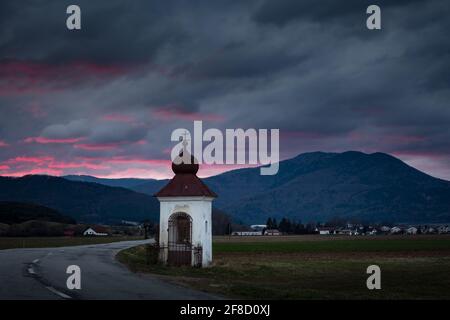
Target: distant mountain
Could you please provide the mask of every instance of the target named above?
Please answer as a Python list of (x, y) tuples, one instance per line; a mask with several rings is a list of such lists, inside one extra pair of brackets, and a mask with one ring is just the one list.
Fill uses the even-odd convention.
[(145, 194), (152, 195), (152, 196), (170, 181), (167, 179), (165, 180), (149, 180), (135, 186), (131, 187), (131, 189), (137, 192), (143, 193)]
[[(259, 168), (233, 170), (204, 180), (219, 196), (214, 202), (214, 207), (222, 210), (231, 216), (234, 222), (252, 223), (264, 223), (269, 216), (279, 219), (284, 217), (305, 222), (314, 221), (325, 221), (335, 218), (353, 219), (369, 222), (394, 222), (417, 223), (450, 222), (450, 182), (432, 177), (407, 165), (399, 159), (383, 153), (366, 154), (359, 152), (350, 151), (342, 153), (328, 153), (318, 152), (302, 154), (294, 158), (280, 162), (280, 170), (276, 176), (261, 176)], [(21, 178), (0, 178), (0, 200), (33, 202), (59, 210), (81, 221), (108, 222), (122, 219), (139, 221), (147, 218), (157, 221), (159, 216), (159, 205), (157, 199), (150, 197), (168, 182), (165, 180), (129, 179), (100, 179), (88, 176), (60, 178), (37, 176), (28, 176)], [(128, 185), (131, 190), (103, 185)], [(69, 181), (80, 179), (97, 183)], [(227, 221), (226, 217), (219, 220)]]
[(150, 183), (153, 181), (157, 181), (159, 180), (149, 179), (127, 178), (116, 179), (98, 178), (93, 176), (85, 175), (69, 175), (61, 177), (68, 180), (82, 182), (88, 182), (102, 184), (108, 186), (114, 187), (133, 188), (138, 186), (144, 183)]
[(120, 221), (123, 219), (127, 220), (140, 221), (147, 219), (155, 221), (159, 221), (159, 204), (156, 198), (124, 188), (106, 186), (95, 183), (80, 182), (72, 181), (62, 178), (47, 176), (35, 176), (31, 175), (18, 178), (0, 177), (0, 201), (10, 201), (34, 203), (45, 206), (63, 212), (81, 222), (112, 223)]
[[(229, 213), (234, 220), (246, 223), (264, 223), (269, 216), (280, 219), (284, 217), (305, 222), (310, 221), (326, 221), (336, 217), (373, 222), (416, 222), (420, 223), (441, 222), (450, 222), (450, 182), (432, 177), (409, 166), (395, 157), (382, 153), (367, 154), (359, 152), (350, 151), (342, 153), (330, 153), (316, 152), (302, 154), (294, 158), (280, 162), (280, 170), (276, 176), (261, 176), (259, 168), (233, 170), (204, 180), (207, 185), (219, 195), (213, 205)], [(137, 187), (139, 191), (151, 194), (157, 190), (154, 182), (141, 184)]]
[(74, 224), (77, 222), (75, 220), (69, 217), (63, 215), (59, 212), (53, 209), (39, 205), (27, 203), (12, 202), (8, 202), (0, 201), (0, 223), (9, 224), (15, 224), (33, 220), (64, 223), (70, 224)]
[(383, 153), (366, 154), (359, 152), (331, 153), (314, 152), (300, 155), (292, 159), (281, 162), (279, 173), (274, 176), (260, 176), (258, 168), (244, 169), (229, 172), (210, 178), (205, 181), (219, 196), (215, 205), (229, 213), (236, 219), (249, 223), (262, 223), (270, 216), (280, 219), (285, 216), (295, 220), (310, 221), (325, 221), (336, 217), (357, 219), (369, 222), (450, 222), (450, 182), (432, 177), (407, 165), (399, 159)]
[(114, 179), (98, 178), (93, 176), (85, 175), (70, 175), (62, 177), (71, 181), (88, 182), (100, 184), (113, 187), (121, 187), (130, 189), (137, 192), (142, 193), (153, 196), (156, 192), (160, 190), (169, 180), (144, 179), (130, 178), (122, 178)]

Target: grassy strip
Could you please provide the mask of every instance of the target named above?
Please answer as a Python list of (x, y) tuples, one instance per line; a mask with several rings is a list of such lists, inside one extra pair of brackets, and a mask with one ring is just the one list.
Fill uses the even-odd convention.
[(139, 240), (143, 237), (32, 237), (28, 238), (4, 237), (0, 237), (0, 249), (27, 248), (34, 248), (57, 247), (73, 246), (84, 245), (99, 244), (116, 242), (120, 241)]
[(227, 242), (214, 243), (214, 252), (221, 253), (241, 252), (264, 253), (270, 252), (289, 253), (303, 252), (308, 253), (333, 252), (385, 252), (408, 251), (435, 251), (450, 250), (450, 237), (444, 237), (440, 238), (420, 239), (387, 239), (373, 240), (369, 239), (347, 240), (340, 239), (325, 241), (316, 241), (264, 242), (235, 242), (225, 243)]
[[(211, 268), (199, 269), (187, 267), (168, 267), (160, 265), (147, 265), (145, 261), (145, 248), (141, 246), (122, 251), (117, 255), (118, 260), (130, 267), (132, 271), (148, 272), (165, 276), (169, 279), (202, 290), (236, 298), (261, 299), (450, 299), (450, 257), (447, 253), (449, 238), (410, 241), (382, 240), (368, 242), (363, 239), (352, 241), (353, 245), (346, 241), (309, 241), (306, 247), (302, 242), (235, 243), (214, 243), (214, 264)], [(380, 265), (382, 272), (382, 290), (368, 290), (366, 286), (366, 267), (372, 264)], [(413, 253), (417, 250), (422, 251), (416, 257)], [(388, 251), (389, 255), (383, 256), (382, 250)], [(378, 251), (377, 255), (371, 255), (370, 251)], [(428, 250), (431, 256), (423, 255)], [(315, 252), (304, 256), (301, 252), (306, 253)], [(405, 251), (412, 253), (404, 256)]]

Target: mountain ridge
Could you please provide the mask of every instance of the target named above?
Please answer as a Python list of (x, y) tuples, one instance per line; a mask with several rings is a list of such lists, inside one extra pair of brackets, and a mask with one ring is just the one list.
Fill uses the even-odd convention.
[(34, 203), (54, 209), (65, 213), (81, 222), (99, 222), (106, 223), (119, 221), (123, 219), (134, 220), (138, 221), (148, 219), (157, 221), (159, 213), (159, 204), (156, 198), (125, 188), (119, 187), (111, 187), (96, 183), (72, 181), (59, 177), (40, 175), (28, 175), (20, 178), (4, 177), (0, 177), (0, 201), (10, 201)]
[[(379, 152), (369, 154), (357, 151), (348, 151), (341, 153), (311, 152), (300, 154), (293, 158), (281, 161), (278, 174), (273, 176), (261, 176), (259, 168), (246, 168), (228, 171), (221, 174), (203, 179), (207, 185), (220, 196), (214, 201), (215, 207), (229, 213), (236, 222), (251, 223), (264, 223), (268, 217), (282, 218), (287, 217), (292, 220), (313, 221), (325, 221), (335, 218), (356, 219), (372, 222), (386, 221), (391, 222), (450, 222), (450, 181), (433, 177), (410, 166), (394, 156)], [(117, 188), (151, 196), (166, 184), (168, 180), (142, 179), (105, 179), (88, 176), (69, 176), (63, 180), (80, 179), (92, 181), (79, 183), (109, 184), (111, 189)], [(158, 214), (156, 198), (152, 198), (153, 210)], [(129, 189), (115, 186), (127, 184)]]
[[(230, 214), (235, 220), (247, 223), (264, 223), (268, 216), (279, 218), (286, 216), (292, 219), (317, 221), (331, 219), (335, 217), (352, 218), (374, 221), (397, 221), (419, 222), (450, 221), (450, 187), (450, 181), (433, 177), (405, 163), (396, 157), (382, 152), (365, 153), (354, 150), (341, 153), (313, 152), (300, 154), (295, 157), (280, 162), (280, 169), (276, 176), (261, 176), (258, 168), (245, 168), (230, 171), (204, 179), (205, 183), (220, 196), (215, 201), (215, 205)], [(155, 191), (155, 183), (141, 184), (137, 189), (141, 192), (151, 193)]]

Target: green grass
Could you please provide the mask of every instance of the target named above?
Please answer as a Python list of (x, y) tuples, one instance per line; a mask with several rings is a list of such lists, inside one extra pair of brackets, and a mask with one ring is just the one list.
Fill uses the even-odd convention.
[(142, 239), (142, 237), (123, 237), (118, 237), (32, 237), (28, 238), (20, 237), (0, 237), (0, 250), (4, 249), (23, 248), (33, 248), (56, 247), (72, 246), (83, 245), (98, 244), (115, 242), (120, 241), (135, 240)]
[[(146, 265), (145, 248), (141, 246), (122, 251), (118, 255), (118, 259), (129, 266), (133, 271), (148, 272), (159, 275), (165, 279), (202, 290), (234, 298), (261, 299), (450, 299), (450, 237), (442, 236), (428, 237), (419, 237), (395, 239), (389, 238), (361, 238), (349, 240), (338, 239), (302, 241), (301, 237), (287, 241), (273, 241), (269, 240), (253, 242), (232, 240), (216, 242), (213, 246), (214, 262), (213, 267), (201, 269), (186, 267), (170, 267), (159, 265)], [(366, 286), (366, 268), (372, 264), (380, 265), (382, 290), (368, 290)]]
[(332, 239), (329, 241), (301, 241), (247, 242), (235, 242), (225, 243), (227, 242), (214, 243), (214, 251), (218, 253), (246, 252), (255, 253), (264, 253), (269, 252), (290, 253), (303, 252), (310, 253), (333, 252), (385, 252), (408, 251), (433, 251), (450, 250), (450, 237), (443, 236), (442, 238), (422, 239), (413, 238), (391, 239), (361, 239), (353, 240)]

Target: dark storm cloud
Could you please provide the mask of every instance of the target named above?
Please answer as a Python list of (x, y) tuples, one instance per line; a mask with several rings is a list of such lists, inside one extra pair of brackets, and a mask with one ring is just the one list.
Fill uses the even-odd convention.
[(161, 2), (151, 3), (147, 1), (134, 2), (118, 1), (104, 1), (79, 1), (75, 2), (82, 8), (83, 29), (79, 32), (71, 32), (65, 28), (66, 9), (74, 1), (26, 1), (2, 4), (1, 11), (10, 13), (1, 22), (3, 37), (7, 41), (2, 41), (0, 49), (7, 58), (16, 59), (34, 59), (53, 63), (83, 60), (95, 61), (103, 63), (149, 61), (158, 49), (166, 43), (178, 40), (182, 35), (182, 31), (173, 23), (163, 23), (164, 18), (169, 21), (174, 7), (165, 5)]
[[(203, 119), (206, 127), (231, 128), (280, 128), (282, 133), (282, 157), (290, 157), (305, 150), (343, 151), (350, 149), (391, 152), (438, 175), (450, 178), (450, 151), (446, 148), (450, 139), (448, 128), (450, 123), (449, 92), (450, 43), (448, 37), (450, 8), (447, 1), (377, 1), (382, 10), (382, 31), (368, 31), (365, 26), (367, 1), (205, 1), (1, 1), (0, 13), (0, 165), (13, 167), (16, 156), (53, 156), (52, 169), (105, 175), (150, 172), (149, 166), (163, 163), (146, 161), (150, 159), (167, 159), (171, 130), (181, 127), (191, 128), (193, 119)], [(65, 28), (66, 6), (75, 3), (82, 8), (82, 31), (71, 32)], [(75, 167), (89, 158), (90, 169)]]
[(335, 19), (342, 19), (354, 15), (364, 16), (366, 9), (369, 5), (376, 4), (384, 9), (394, 7), (405, 7), (412, 3), (421, 1), (419, 0), (399, 0), (395, 1), (389, 0), (380, 0), (375, 2), (368, 0), (348, 0), (344, 1), (324, 0), (319, 1), (309, 0), (297, 1), (299, 0), (281, 0), (277, 1), (269, 0), (265, 0), (256, 11), (253, 15), (254, 19), (261, 23), (270, 23), (282, 26), (294, 20), (303, 19), (317, 21), (329, 21)]

